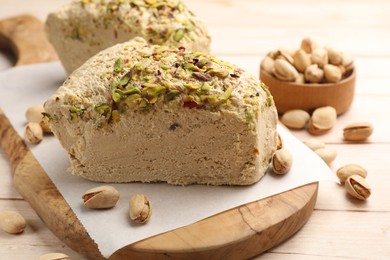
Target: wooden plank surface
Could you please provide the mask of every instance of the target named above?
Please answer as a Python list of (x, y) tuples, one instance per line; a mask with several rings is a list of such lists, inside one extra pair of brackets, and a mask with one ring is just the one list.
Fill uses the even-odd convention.
[[(332, 166), (334, 170), (345, 163), (358, 162), (368, 169), (368, 180), (374, 192), (367, 202), (360, 203), (345, 195), (344, 190), (336, 184), (320, 183), (319, 196), (313, 216), (300, 232), (286, 242), (262, 255), (260, 259), (316, 259), (333, 258), (386, 259), (390, 257), (390, 212), (389, 205), (390, 189), (388, 189), (390, 164), (388, 157), (390, 153), (390, 122), (387, 115), (390, 110), (390, 74), (388, 70), (390, 63), (390, 2), (386, 0), (340, 1), (279, 0), (275, 1), (257, 0), (189, 0), (185, 2), (203, 19), (213, 35), (213, 49), (215, 54), (240, 65), (258, 74), (258, 64), (263, 56), (270, 50), (280, 47), (290, 46), (297, 47), (301, 38), (308, 35), (325, 44), (330, 44), (355, 56), (358, 70), (356, 96), (350, 111), (340, 117), (335, 128), (329, 134), (319, 137), (326, 141), (328, 146), (337, 149), (339, 154)], [(2, 154), (0, 161), (0, 207), (30, 213), (36, 231), (24, 236), (13, 237), (17, 243), (7, 243), (3, 247), (3, 232), (1, 238), (0, 253), (3, 259), (26, 259), (35, 252), (61, 251), (70, 255), (75, 259), (83, 259), (69, 249), (50, 232), (24, 201), (19, 200), (20, 196), (10, 184), (10, 169)], [(15, 5), (13, 0), (2, 0), (0, 11), (0, 19), (29, 12), (43, 19), (48, 11), (56, 8), (66, 1), (31, 0), (31, 5)], [(374, 134), (366, 144), (346, 144), (342, 139), (340, 131), (346, 123), (354, 121), (371, 121), (375, 127)], [(304, 131), (295, 131), (294, 133), (301, 141), (312, 137)]]

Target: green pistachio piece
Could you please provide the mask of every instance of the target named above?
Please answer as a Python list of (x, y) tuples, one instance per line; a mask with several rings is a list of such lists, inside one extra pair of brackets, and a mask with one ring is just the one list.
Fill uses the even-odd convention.
[(110, 105), (106, 104), (103, 104), (95, 107), (95, 111), (99, 114), (106, 117), (107, 118), (109, 118), (111, 115), (111, 109)]
[(79, 118), (77, 113), (70, 113), (70, 120), (73, 122), (78, 122)]
[(227, 77), (229, 75), (229, 71), (228, 71), (224, 69), (220, 69), (214, 68), (209, 70), (206, 72), (212, 76), (217, 76), (217, 77), (222, 79)]
[(138, 71), (141, 71), (148, 67), (151, 63), (150, 59), (145, 59), (141, 61), (134, 65), (134, 69)]
[(74, 106), (71, 106), (69, 109), (70, 112), (72, 113), (76, 113), (77, 114), (83, 112), (83, 110), (84, 109), (80, 108)]
[(219, 98), (220, 101), (225, 102), (228, 100), (231, 95), (233, 89), (230, 87), (228, 87), (223, 94), (220, 95)]
[(115, 90), (112, 94), (112, 98), (115, 103), (119, 102), (122, 98), (123, 96), (121, 91), (117, 90)]
[(177, 90), (170, 90), (165, 96), (165, 100), (168, 101), (173, 100), (173, 99), (181, 94), (181, 92)]
[(121, 58), (119, 58), (115, 61), (114, 68), (114, 72), (117, 73), (118, 73), (122, 70), (123, 66), (123, 62)]
[(186, 28), (188, 31), (192, 31), (194, 27), (193, 23), (189, 20), (185, 20), (183, 23), (183, 24)]
[(201, 95), (200, 98), (201, 101), (206, 102), (212, 104), (214, 104), (219, 103), (219, 99), (217, 95)]
[(126, 105), (130, 108), (133, 108), (137, 107), (140, 102), (141, 98), (142, 99), (141, 95), (137, 94), (132, 94), (134, 95), (131, 95), (127, 97), (126, 97), (125, 101)]
[(140, 92), (139, 88), (132, 86), (131, 87), (122, 91), (123, 95), (132, 95), (137, 93), (141, 93)]
[(182, 84), (188, 89), (192, 91), (198, 90), (199, 88), (199, 86), (194, 83), (190, 82)]
[(169, 70), (170, 68), (170, 66), (165, 64), (161, 65), (161, 68), (165, 70)]
[(177, 29), (173, 37), (176, 42), (179, 42), (184, 36), (184, 29), (182, 28), (178, 28), (180, 29)]
[(165, 87), (154, 83), (144, 83), (145, 88), (142, 89), (142, 93), (144, 93), (148, 95), (149, 96), (156, 97), (160, 94), (164, 92), (166, 89)]
[(205, 58), (203, 58), (199, 60), (196, 64), (197, 67), (202, 68), (209, 62), (209, 60)]

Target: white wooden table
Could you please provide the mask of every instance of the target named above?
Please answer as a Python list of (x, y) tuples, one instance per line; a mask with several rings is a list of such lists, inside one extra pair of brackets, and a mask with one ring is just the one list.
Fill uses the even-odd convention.
[[(301, 38), (309, 36), (322, 43), (352, 54), (356, 58), (357, 76), (356, 96), (353, 104), (349, 111), (338, 118), (337, 126), (329, 133), (320, 137), (329, 147), (337, 149), (339, 155), (330, 167), (335, 171), (344, 164), (357, 163), (365, 167), (368, 171), (367, 180), (372, 189), (372, 195), (367, 201), (363, 202), (352, 199), (347, 195), (342, 187), (333, 183), (320, 183), (319, 197), (314, 212), (308, 223), (295, 235), (287, 241), (263, 254), (258, 258), (273, 259), (315, 259), (340, 258), (363, 259), (390, 259), (390, 78), (390, 1), (384, 0), (344, 1), (332, 0), (325, 1), (295, 0), (258, 1), (254, 0), (186, 0), (185, 2), (204, 21), (213, 37), (212, 53), (257, 74), (260, 61), (268, 51), (281, 47), (298, 48)], [(0, 210), (14, 210), (20, 212), (27, 220), (28, 226), (23, 234), (14, 236), (0, 231), (0, 259), (33, 259), (42, 254), (50, 252), (63, 252), (75, 259), (83, 259), (56, 238), (12, 186), (11, 171), (4, 153), (0, 149)], [(24, 2), (12, 0), (0, 0), (0, 19), (27, 13), (32, 14), (43, 20), (48, 12), (57, 8), (68, 1), (32, 0)], [(342, 129), (348, 122), (367, 121), (373, 123), (374, 133), (366, 143), (358, 144), (345, 143), (342, 138)], [(294, 131), (293, 134), (303, 141), (312, 137), (305, 131)], [(5, 70), (12, 64), (0, 55), (0, 70)]]

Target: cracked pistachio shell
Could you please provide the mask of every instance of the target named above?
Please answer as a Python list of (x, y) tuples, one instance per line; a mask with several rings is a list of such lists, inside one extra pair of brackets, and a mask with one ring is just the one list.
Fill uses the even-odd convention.
[(276, 54), (276, 59), (281, 59), (285, 60), (291, 64), (293, 64), (294, 60), (292, 56), (293, 56), (294, 52), (290, 50), (286, 49), (279, 49)]
[(32, 106), (27, 109), (25, 113), (25, 115), (27, 122), (31, 122), (40, 123), (42, 119), (43, 115), (42, 114), (44, 111), (43, 105), (35, 105), (37, 106)]
[(316, 150), (315, 151), (315, 152), (323, 161), (329, 165), (330, 164), (336, 159), (337, 155), (337, 151), (335, 149), (325, 148), (321, 148)]
[(37, 144), (41, 142), (43, 138), (43, 130), (39, 123), (34, 122), (30, 122), (25, 126), (24, 131), (24, 136), (25, 140), (31, 144)]
[(292, 165), (293, 159), (293, 157), (290, 151), (286, 149), (281, 149), (276, 151), (273, 155), (272, 160), (272, 168), (274, 173), (277, 174), (284, 174), (288, 173)]
[(309, 125), (308, 130), (311, 134), (318, 135), (326, 133), (329, 130), (336, 124), (337, 117), (337, 113), (335, 109), (334, 108), (330, 106), (326, 106), (326, 107), (317, 108), (313, 113), (310, 120), (309, 121)]
[(37, 260), (70, 260), (70, 257), (68, 255), (61, 253), (47, 253), (49, 254), (45, 254), (39, 257)]
[(306, 146), (310, 148), (310, 149), (314, 151), (321, 148), (325, 148), (325, 143), (317, 138), (312, 138), (304, 142)]
[(261, 69), (262, 69), (268, 73), (272, 75), (274, 70), (275, 65), (275, 61), (271, 57), (267, 56), (265, 57), (264, 58), (261, 63)]
[(152, 213), (152, 211), (151, 204), (149, 200), (146, 196), (141, 194), (137, 194), (132, 196), (129, 203), (129, 215), (132, 220), (137, 223), (143, 223), (147, 222), (150, 217)]
[(353, 175), (349, 177), (348, 177), (346, 181), (345, 182), (345, 188), (348, 194), (360, 200), (364, 200), (368, 198), (371, 194), (371, 189), (365, 179), (359, 175)]
[(297, 109), (293, 109), (295, 110), (290, 110), (283, 114), (281, 118), (281, 122), (286, 126), (289, 128), (297, 129), (301, 129), (305, 127), (310, 118), (310, 117), (309, 113), (303, 110)]
[(89, 190), (85, 192), (82, 196), (83, 202), (84, 200), (84, 204), (87, 208), (96, 209), (103, 209), (110, 208), (114, 207), (119, 199), (120, 195), (119, 193), (114, 187), (110, 186), (100, 186)]
[(275, 67), (274, 74), (277, 79), (284, 81), (288, 81), (293, 82), (298, 76), (298, 72), (295, 68), (295, 67), (285, 60), (281, 59), (276, 59), (275, 62)]
[(300, 49), (293, 55), (293, 64), (298, 71), (300, 72), (304, 72), (309, 65), (311, 65), (311, 59), (310, 54), (306, 53), (304, 50)]
[(310, 38), (304, 38), (303, 40), (302, 38), (301, 45), (301, 49), (305, 51), (307, 53), (312, 53), (313, 50), (319, 47), (319, 46), (315, 41)]
[(324, 71), (320, 68), (319, 68), (317, 64), (310, 64), (306, 69), (304, 74), (305, 78), (306, 81), (310, 83), (318, 83), (322, 81), (324, 77)]
[(330, 64), (326, 64), (323, 69), (324, 71), (324, 75), (326, 82), (332, 83), (336, 83), (342, 79), (342, 70), (337, 66)]
[(26, 222), (24, 218), (19, 213), (12, 211), (1, 211), (0, 214), (0, 229), (10, 234), (18, 234), (23, 232), (26, 226)]
[(330, 64), (335, 65), (341, 65), (342, 63), (343, 58), (342, 53), (332, 48), (328, 47), (329, 48), (326, 48), (328, 54), (329, 62)]
[(372, 133), (373, 132), (373, 128), (371, 124), (369, 123), (364, 122), (360, 122), (358, 123), (353, 123), (348, 125), (344, 127), (343, 132), (344, 139), (348, 141), (363, 141), (367, 139)]
[(327, 63), (328, 65), (328, 54), (325, 48), (317, 47), (319, 48), (314, 49), (312, 52), (311, 56), (311, 60), (313, 64), (317, 64), (320, 68), (323, 68)]
[(277, 135), (277, 145), (276, 149), (279, 150), (283, 148), (284, 147), (284, 143), (282, 138), (278, 132)]
[(339, 168), (336, 172), (336, 174), (339, 179), (341, 183), (344, 183), (348, 177), (355, 175), (358, 175), (364, 178), (367, 176), (367, 171), (362, 166), (355, 164), (348, 164)]

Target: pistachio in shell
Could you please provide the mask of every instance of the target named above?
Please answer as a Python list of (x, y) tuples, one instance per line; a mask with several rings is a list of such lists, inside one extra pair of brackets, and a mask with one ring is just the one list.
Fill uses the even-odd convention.
[(289, 128), (297, 129), (301, 129), (305, 127), (310, 118), (310, 117), (309, 113), (303, 110), (299, 109), (293, 109), (295, 110), (290, 110), (283, 114), (281, 118), (281, 122), (286, 126)]
[(325, 106), (327, 107), (322, 107), (315, 109), (309, 121), (309, 125), (308, 130), (311, 134), (316, 135), (320, 135), (325, 133), (331, 129), (336, 123), (337, 117), (337, 113), (336, 111), (333, 107), (329, 106)]
[(364, 178), (366, 178), (367, 174), (367, 170), (362, 167), (362, 166), (355, 164), (348, 164), (339, 168), (336, 172), (336, 174), (339, 179), (341, 183), (344, 183), (348, 177), (352, 176), (353, 175), (358, 175)]

